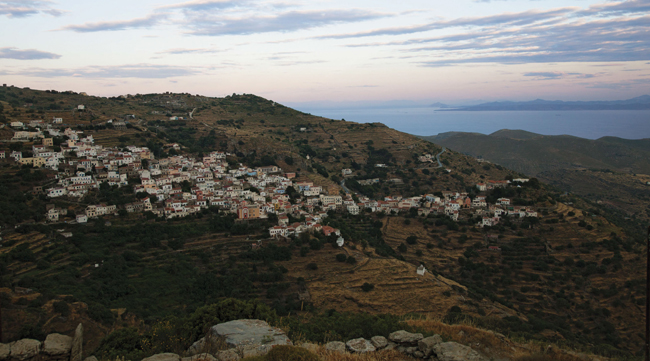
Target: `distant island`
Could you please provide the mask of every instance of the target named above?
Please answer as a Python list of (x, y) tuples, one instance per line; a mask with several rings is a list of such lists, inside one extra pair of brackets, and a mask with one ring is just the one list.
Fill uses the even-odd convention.
[(524, 102), (515, 102), (509, 101), (484, 103), (479, 105), (440, 109), (437, 111), (531, 111), (586, 110), (650, 110), (650, 95), (644, 95), (632, 99), (615, 101), (549, 101), (540, 99)]

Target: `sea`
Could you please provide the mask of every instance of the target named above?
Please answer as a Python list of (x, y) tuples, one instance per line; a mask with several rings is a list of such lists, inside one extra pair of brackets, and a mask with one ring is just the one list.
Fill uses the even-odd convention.
[(523, 130), (545, 135), (569, 135), (590, 139), (596, 139), (606, 136), (612, 136), (628, 139), (637, 139), (650, 138), (650, 110), (619, 110), (589, 111), (584, 110), (564, 111), (442, 111), (429, 107), (404, 108), (319, 108), (303, 109), (296, 107), (299, 111), (332, 119), (343, 119), (360, 123), (378, 122), (396, 130), (415, 135), (428, 136), (453, 131), (489, 134), (502, 129)]

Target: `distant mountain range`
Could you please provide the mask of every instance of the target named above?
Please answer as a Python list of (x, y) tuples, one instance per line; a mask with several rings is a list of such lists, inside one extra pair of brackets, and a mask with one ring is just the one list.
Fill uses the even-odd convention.
[[(442, 109), (439, 111), (524, 111), (579, 110), (646, 110), (650, 109), (650, 95), (644, 95), (632, 99), (615, 101), (549, 101), (540, 99), (524, 102), (515, 102), (509, 101), (484, 103), (479, 105)], [(441, 108), (445, 107), (437, 106)]]

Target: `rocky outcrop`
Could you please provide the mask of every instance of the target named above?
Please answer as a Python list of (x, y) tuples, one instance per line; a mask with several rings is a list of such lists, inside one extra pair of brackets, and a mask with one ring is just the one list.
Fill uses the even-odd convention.
[[(262, 320), (238, 320), (219, 324), (212, 327), (208, 335), (191, 346), (188, 350), (189, 357), (181, 358), (175, 354), (161, 354), (150, 357), (141, 361), (239, 361), (245, 358), (264, 355), (275, 345), (292, 345), (291, 341), (282, 330), (272, 327)], [(388, 338), (381, 336), (375, 336), (369, 339), (359, 338), (350, 340), (346, 342), (336, 341), (329, 342), (324, 345), (324, 349), (331, 352), (344, 353), (365, 353), (383, 350), (396, 350), (416, 359), (435, 361), (484, 361), (488, 360), (472, 348), (453, 342), (443, 342), (441, 336), (435, 335), (426, 338), (421, 334), (400, 330), (390, 334)], [(318, 351), (318, 346), (310, 343), (304, 343), (300, 346), (313, 352)], [(222, 348), (206, 352), (206, 346), (212, 343)]]
[(378, 350), (385, 348), (387, 345), (388, 347), (388, 341), (385, 337), (381, 336), (374, 336), (370, 340), (374, 347)]
[(476, 351), (467, 346), (462, 345), (455, 342), (446, 342), (437, 344), (433, 347), (433, 351), (436, 355), (439, 361), (487, 361), (487, 359), (481, 355)]
[(181, 361), (217, 361), (217, 359), (212, 355), (208, 353), (202, 353), (187, 357), (185, 357), (181, 358)]
[(5, 344), (0, 343), (0, 360), (6, 360), (9, 356), (11, 352), (11, 347), (13, 343)]
[(376, 349), (371, 342), (363, 338), (356, 338), (358, 339), (349, 340), (346, 344), (348, 350), (354, 353), (359, 353), (372, 352), (376, 351)]
[(72, 342), (70, 357), (70, 361), (83, 361), (83, 326), (80, 322), (76, 329)]
[(228, 350), (224, 350), (217, 352), (215, 356), (218, 361), (237, 361), (241, 359), (240, 353), (236, 352), (238, 351), (234, 349), (230, 349)]
[(73, 338), (72, 337), (56, 333), (48, 335), (43, 343), (42, 351), (46, 354), (52, 358), (63, 359), (67, 360), (70, 354), (72, 347)]
[(11, 345), (10, 360), (21, 361), (29, 360), (36, 357), (39, 353), (41, 349), (41, 342), (37, 340), (31, 339), (22, 339), (17, 341)]
[(219, 324), (211, 328), (212, 335), (218, 337), (223, 337), (227, 345), (231, 347), (236, 347), (250, 345), (292, 345), (291, 341), (281, 329), (270, 326), (267, 322), (260, 320), (236, 320)]
[(423, 353), (423, 357), (428, 357), (432, 354), (434, 350), (434, 346), (435, 346), (443, 342), (442, 338), (438, 335), (433, 335), (435, 336), (428, 337), (418, 341), (418, 349)]
[(420, 333), (411, 333), (404, 330), (400, 330), (392, 333), (389, 335), (389, 339), (394, 342), (399, 344), (416, 346), (419, 340), (423, 339), (423, 335)]
[(342, 353), (346, 353), (346, 346), (344, 342), (338, 341), (331, 341), (333, 342), (329, 342), (325, 345), (325, 349), (329, 351), (337, 352)]
[(172, 353), (160, 353), (162, 354), (157, 354), (147, 358), (143, 359), (142, 361), (180, 361), (181, 359), (179, 355)]
[[(77, 351), (78, 361), (81, 361), (81, 344), (83, 341), (83, 328), (80, 323), (75, 333), (75, 338), (57, 333), (47, 335), (44, 342), (32, 339), (23, 339), (7, 344), (0, 344), (0, 361), (72, 361), (73, 353), (75, 349), (75, 342), (78, 342)], [(94, 360), (86, 360), (89, 361), (98, 361), (95, 357)]]

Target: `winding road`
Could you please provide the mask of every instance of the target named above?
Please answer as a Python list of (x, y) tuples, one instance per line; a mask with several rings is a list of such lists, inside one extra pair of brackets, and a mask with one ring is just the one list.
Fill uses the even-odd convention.
[(436, 155), (436, 159), (438, 163), (438, 167), (436, 168), (441, 168), (443, 166), (440, 160), (440, 155), (441, 155), (447, 150), (445, 149), (447, 148), (443, 147), (441, 152)]

